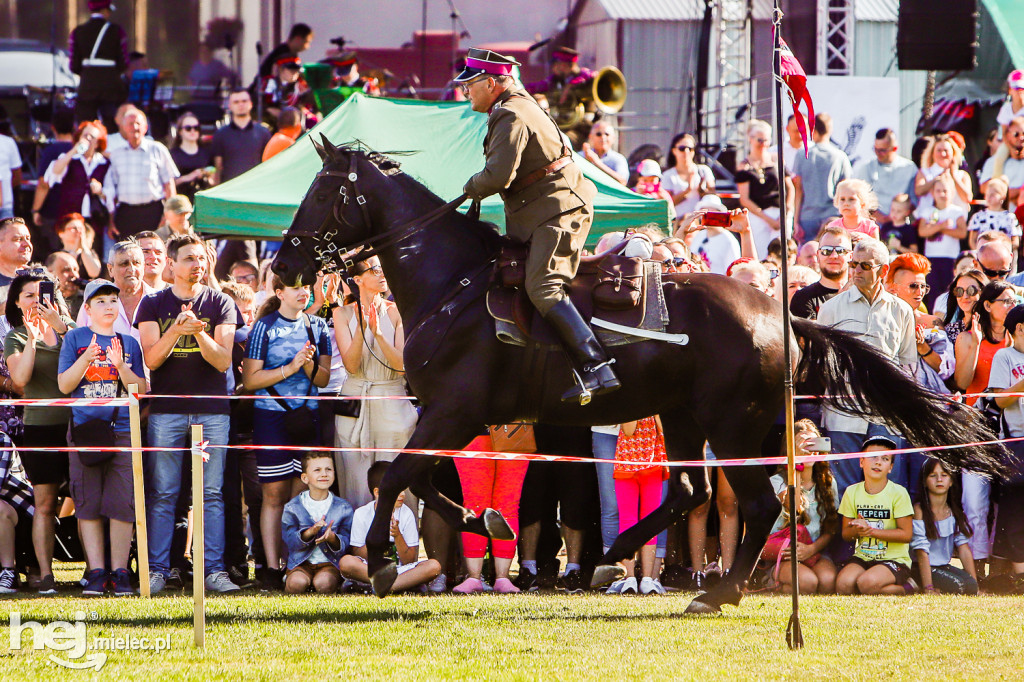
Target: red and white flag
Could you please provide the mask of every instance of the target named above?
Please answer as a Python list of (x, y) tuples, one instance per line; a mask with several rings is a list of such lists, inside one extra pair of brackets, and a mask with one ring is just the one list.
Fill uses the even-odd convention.
[[(806, 86), (807, 78), (803, 68), (785, 41), (780, 35), (780, 52), (781, 78), (786, 87), (793, 109), (797, 126), (804, 144), (805, 159), (808, 153), (808, 135), (807, 122), (813, 122), (815, 117), (812, 100)], [(806, 119), (800, 110), (800, 103), (805, 101), (807, 106)]]

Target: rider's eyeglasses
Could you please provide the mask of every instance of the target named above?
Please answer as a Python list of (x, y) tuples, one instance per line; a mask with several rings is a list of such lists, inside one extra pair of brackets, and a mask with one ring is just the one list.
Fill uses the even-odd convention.
[(362, 275), (368, 272), (372, 272), (374, 274), (379, 276), (383, 275), (383, 271), (380, 265), (369, 267), (356, 274)]
[(489, 77), (476, 78), (477, 79), (462, 83), (458, 84), (458, 88), (464, 95), (468, 95), (470, 88), (474, 85), (478, 83), (486, 81)]
[(980, 287), (973, 285), (966, 287), (956, 287), (953, 289), (953, 293), (956, 298), (969, 297), (973, 297), (979, 295), (981, 291)]
[(818, 248), (818, 253), (826, 257), (832, 256), (833, 254), (843, 256), (851, 252), (851, 249), (839, 246), (822, 246)]
[(1005, 278), (1010, 274), (1011, 270), (1009, 269), (1001, 269), (995, 270), (984, 267), (982, 267), (982, 270), (985, 275), (991, 278)]
[(881, 267), (881, 264), (874, 264), (868, 261), (859, 262), (851, 260), (850, 265), (853, 270), (858, 268), (865, 272), (869, 272)]

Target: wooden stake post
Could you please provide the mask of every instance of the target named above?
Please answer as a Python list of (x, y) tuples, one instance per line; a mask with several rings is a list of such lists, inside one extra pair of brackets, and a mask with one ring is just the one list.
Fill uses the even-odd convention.
[(203, 439), (203, 425), (197, 423), (191, 427), (193, 537), (192, 548), (194, 614), (194, 647), (204, 648), (205, 638), (205, 547), (204, 524), (204, 462), (199, 446)]
[(133, 480), (136, 523), (136, 538), (137, 558), (140, 581), (140, 594), (144, 597), (150, 597), (150, 571), (148, 557), (148, 531), (147, 526), (143, 471), (141, 422), (138, 395), (139, 386), (131, 383), (128, 387), (129, 396), (130, 435), (131, 439)]

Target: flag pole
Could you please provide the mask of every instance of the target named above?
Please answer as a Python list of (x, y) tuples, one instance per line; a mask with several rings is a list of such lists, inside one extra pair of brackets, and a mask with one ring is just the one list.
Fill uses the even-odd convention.
[(792, 336), (789, 307), (787, 302), (788, 284), (788, 243), (784, 157), (784, 121), (782, 116), (781, 20), (783, 15), (779, 6), (779, 0), (774, 0), (773, 23), (774, 50), (773, 55), (773, 78), (775, 113), (775, 128), (777, 137), (779, 186), (780, 192), (780, 234), (782, 263), (780, 270), (783, 295), (784, 361), (785, 438), (787, 461), (787, 503), (789, 507), (789, 523), (792, 608), (786, 631), (786, 641), (791, 650), (802, 649), (804, 644), (799, 615), (799, 596), (798, 563), (795, 559), (797, 530), (794, 425), (794, 393), (792, 359)]

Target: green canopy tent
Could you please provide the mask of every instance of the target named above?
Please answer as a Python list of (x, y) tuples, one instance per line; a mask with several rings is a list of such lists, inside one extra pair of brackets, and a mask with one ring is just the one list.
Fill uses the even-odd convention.
[[(322, 132), (335, 144), (359, 140), (375, 150), (416, 152), (399, 158), (403, 169), (447, 201), (459, 196), (466, 180), (483, 167), (482, 143), (486, 130), (486, 116), (472, 111), (466, 103), (370, 98), (356, 93), (308, 133), (318, 139)], [(197, 194), (195, 223), (199, 232), (262, 239), (278, 239), (289, 226), (301, 200), (322, 164), (310, 141), (303, 136), (295, 145), (237, 178)], [(665, 229), (670, 221), (666, 202), (640, 196), (617, 184), (577, 154), (585, 175), (597, 184), (599, 194), (595, 202), (595, 220), (588, 243), (592, 245), (604, 233), (654, 222)], [(496, 195), (483, 202), (481, 218), (503, 226), (503, 204)]]

